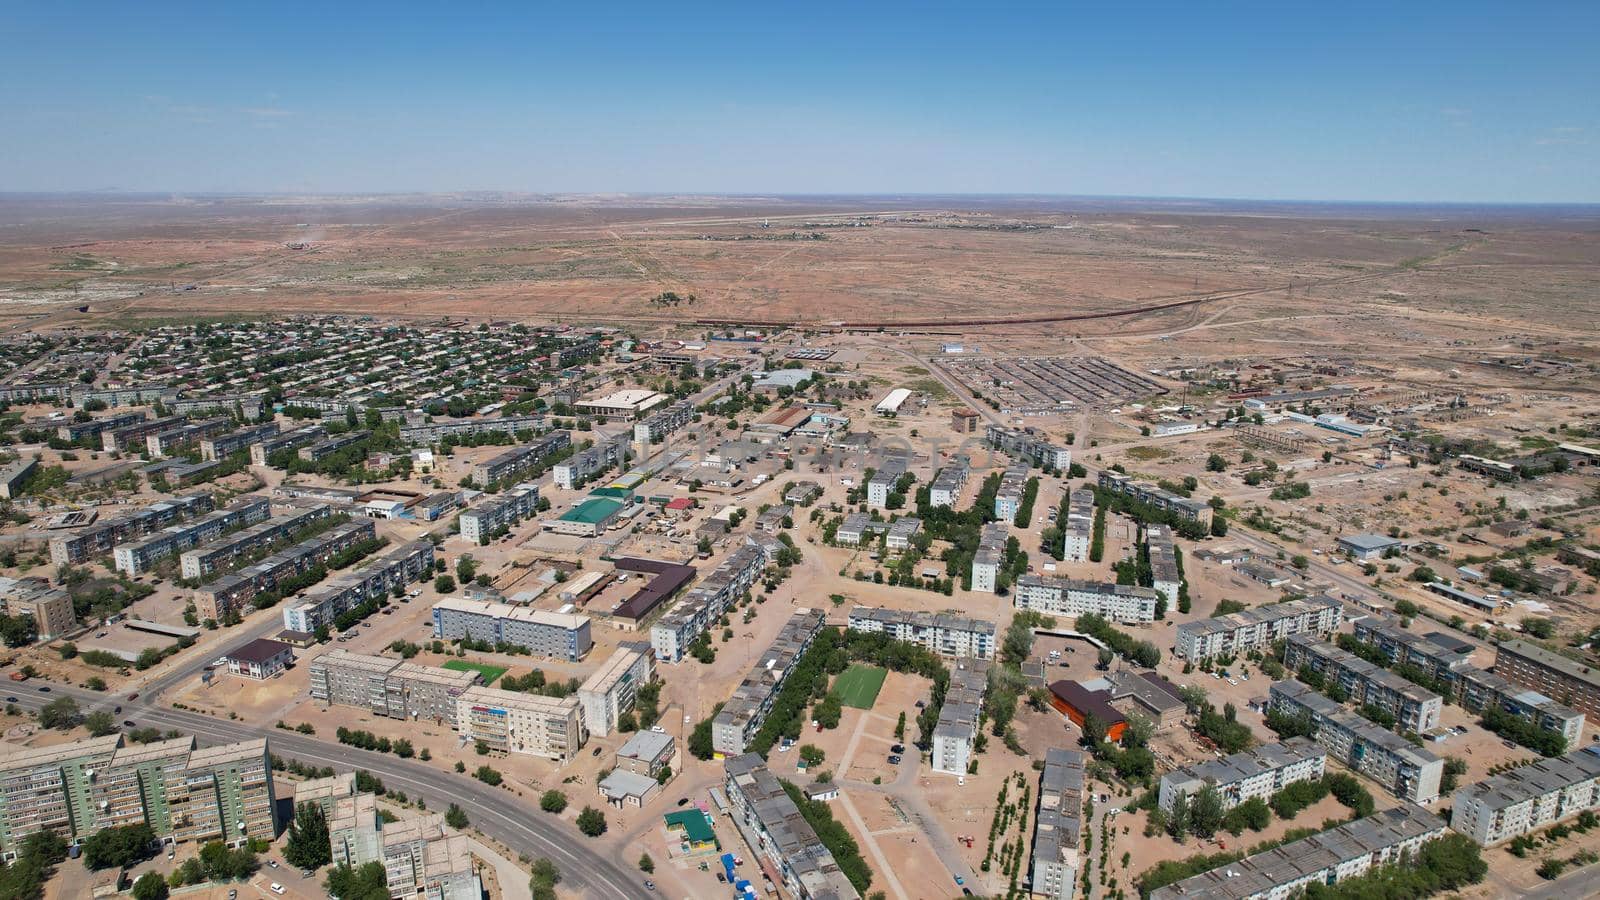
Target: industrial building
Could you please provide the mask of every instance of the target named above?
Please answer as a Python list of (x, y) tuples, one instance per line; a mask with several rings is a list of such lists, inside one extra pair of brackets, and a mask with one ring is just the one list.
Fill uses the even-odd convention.
[(1028, 885), (1032, 894), (1055, 900), (1073, 900), (1076, 894), (1076, 881), (1080, 865), (1079, 851), (1083, 829), (1082, 819), (1087, 781), (1085, 753), (1065, 748), (1050, 748), (1046, 752), (1040, 783)]
[(1375, 781), (1396, 797), (1416, 803), (1428, 803), (1438, 797), (1443, 771), (1443, 761), (1430, 752), (1346, 709), (1309, 686), (1295, 680), (1272, 683), (1269, 694), (1269, 706), (1286, 714), (1309, 716), (1315, 731), (1314, 739), (1337, 761)]
[(955, 611), (932, 613), (857, 606), (851, 609), (848, 619), (848, 628), (867, 633), (883, 633), (894, 639), (918, 645), (942, 656), (992, 659), (995, 652), (996, 626), (993, 622), (962, 616)]
[(627, 509), (624, 502), (613, 497), (591, 495), (575, 506), (550, 519), (543, 521), (543, 529), (560, 534), (582, 537), (596, 537), (617, 521)]
[(446, 596), (435, 604), (433, 612), (435, 638), (450, 640), (465, 638), (496, 644), (509, 644), (527, 649), (535, 655), (577, 662), (586, 655), (592, 645), (589, 617), (514, 606), (508, 604)]
[(1218, 759), (1180, 767), (1163, 775), (1159, 783), (1158, 807), (1170, 815), (1180, 797), (1188, 797), (1190, 802), (1207, 787), (1216, 788), (1224, 812), (1252, 799), (1265, 800), (1291, 784), (1322, 778), (1325, 771), (1327, 755), (1318, 745), (1305, 737), (1293, 737), (1286, 741), (1263, 745)]
[(1404, 550), (1403, 540), (1375, 534), (1358, 534), (1347, 536), (1342, 536), (1336, 539), (1336, 546), (1356, 561), (1367, 561), (1380, 558), (1387, 552)]
[(1415, 805), (1405, 804), (1219, 867), (1152, 892), (1150, 900), (1276, 900), (1293, 896), (1309, 884), (1329, 885), (1360, 876), (1378, 867), (1416, 858), (1421, 846), (1446, 835), (1445, 821)]
[(874, 410), (879, 416), (892, 417), (897, 416), (903, 405), (911, 396), (911, 390), (904, 388), (895, 388), (874, 406)]
[(1258, 607), (1222, 616), (1180, 624), (1177, 628), (1176, 640), (1177, 654), (1185, 659), (1196, 662), (1213, 656), (1238, 654), (1248, 650), (1268, 647), (1275, 641), (1296, 634), (1331, 634), (1343, 623), (1343, 608), (1340, 602), (1323, 594), (1311, 597)]
[(482, 742), (493, 752), (530, 754), (562, 763), (570, 761), (577, 755), (585, 739), (579, 701), (576, 696), (560, 698), (476, 686), (466, 689), (457, 700), (456, 729), (467, 744)]
[(1453, 797), (1451, 827), (1485, 848), (1600, 808), (1600, 753), (1587, 747), (1560, 757), (1536, 760), (1480, 782), (1458, 788)]
[(1302, 633), (1286, 638), (1283, 663), (1291, 671), (1308, 669), (1321, 675), (1326, 683), (1339, 685), (1356, 705), (1373, 707), (1394, 716), (1398, 730), (1425, 734), (1438, 728), (1443, 702), (1439, 695), (1313, 635)]
[(654, 673), (654, 655), (648, 643), (621, 643), (617, 650), (593, 673), (581, 685), (577, 693), (585, 727), (592, 736), (605, 737), (617, 728), (619, 717), (634, 708), (639, 688), (652, 680)]
[(794, 613), (715, 717), (712, 724), (712, 745), (715, 752), (725, 757), (743, 754), (763, 723), (791, 669), (811, 645), (826, 623), (825, 613), (801, 608)]
[(1054, 616), (1073, 617), (1090, 612), (1118, 622), (1154, 622), (1157, 602), (1160, 596), (1154, 589), (1141, 586), (1089, 581), (1046, 575), (1025, 574), (1018, 577), (1012, 594), (1015, 608), (1032, 610)]
[(799, 900), (859, 900), (859, 894), (805, 818), (761, 757), (754, 754), (744, 754), (725, 760), (724, 790), (732, 808), (731, 815), (752, 846), (779, 877), (788, 893)]

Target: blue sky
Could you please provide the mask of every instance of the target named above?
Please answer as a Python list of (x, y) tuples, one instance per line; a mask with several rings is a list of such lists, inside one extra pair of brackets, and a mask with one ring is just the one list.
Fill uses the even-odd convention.
[(1376, 201), (1600, 202), (1600, 3), (1472, 3), (894, 4), (890, 3), (570, 4), (123, 3), (6, 3), (0, 11), (0, 189), (306, 192), (446, 191), (804, 193), (1037, 193)]

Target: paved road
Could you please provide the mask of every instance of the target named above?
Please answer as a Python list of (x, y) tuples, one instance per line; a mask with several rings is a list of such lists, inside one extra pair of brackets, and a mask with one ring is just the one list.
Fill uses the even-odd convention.
[(1600, 896), (1600, 867), (1589, 866), (1552, 881), (1538, 889), (1520, 894), (1525, 900), (1561, 900)]
[[(586, 845), (587, 840), (565, 824), (543, 814), (508, 791), (490, 787), (464, 775), (441, 772), (423, 764), (373, 752), (359, 750), (293, 732), (160, 707), (141, 701), (122, 701), (123, 717), (142, 727), (160, 727), (194, 735), (203, 746), (267, 737), (275, 755), (307, 764), (346, 770), (359, 767), (382, 779), (386, 786), (404, 791), (409, 797), (425, 799), (430, 809), (443, 810), (453, 801), (464, 806), (475, 828), (515, 850), (536, 857), (549, 857), (561, 869), (564, 885), (588, 890), (593, 897), (646, 899), (656, 896), (644, 888), (641, 875)], [(49, 693), (39, 692), (39, 682), (7, 685), (20, 706), (35, 710), (56, 698), (70, 695), (86, 709), (110, 705), (117, 698), (55, 683)]]

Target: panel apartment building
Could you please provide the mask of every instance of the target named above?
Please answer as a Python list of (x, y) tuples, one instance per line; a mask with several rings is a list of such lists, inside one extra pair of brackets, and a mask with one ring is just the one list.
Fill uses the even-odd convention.
[(147, 414), (142, 409), (123, 413), (94, 418), (84, 422), (68, 421), (58, 426), (57, 435), (60, 439), (74, 443), (97, 437), (104, 431), (138, 424), (146, 420)]
[(518, 485), (497, 496), (489, 496), (477, 505), (462, 512), (459, 517), (460, 532), (463, 538), (476, 543), (485, 543), (493, 533), (503, 526), (510, 526), (535, 514), (538, 508), (539, 492), (537, 485), (527, 483)]
[(1065, 521), (1061, 523), (1063, 534), (1063, 557), (1065, 561), (1088, 562), (1092, 541), (1094, 510), (1094, 493), (1086, 488), (1072, 490), (1068, 499)]
[(554, 431), (530, 444), (512, 448), (474, 466), (470, 471), (473, 482), (481, 487), (505, 481), (539, 464), (554, 454), (571, 446), (571, 433), (567, 431)]
[(751, 845), (761, 854), (780, 877), (788, 893), (799, 900), (859, 900), (859, 894), (761, 757), (755, 754), (744, 754), (726, 760), (724, 788), (732, 808), (732, 817)]
[(563, 763), (573, 760), (585, 740), (580, 704), (575, 694), (561, 699), (476, 686), (465, 690), (457, 701), (456, 728), (467, 743), (483, 742), (494, 752), (530, 754)]
[(929, 488), (929, 506), (953, 508), (959, 500), (961, 491), (969, 477), (970, 466), (966, 458), (960, 458), (941, 468), (935, 476)]
[(743, 754), (759, 730), (790, 672), (827, 623), (823, 611), (802, 609), (794, 613), (715, 717), (712, 724), (712, 745), (715, 752), (725, 757)]
[(279, 427), (274, 421), (264, 424), (248, 427), (199, 441), (201, 460), (212, 461), (225, 459), (235, 453), (246, 450), (255, 444), (279, 434)]
[(690, 400), (679, 401), (635, 424), (633, 431), (633, 441), (644, 446), (663, 439), (692, 421), (694, 414), (694, 405)]
[(28, 616), (34, 619), (38, 640), (45, 641), (70, 634), (78, 622), (72, 595), (64, 588), (52, 585), (45, 579), (34, 577), (13, 578), (0, 576), (0, 610), (13, 617)]
[(995, 652), (996, 625), (992, 622), (961, 616), (955, 611), (932, 613), (869, 607), (853, 607), (848, 618), (848, 627), (855, 631), (886, 634), (893, 639), (915, 644), (942, 656), (992, 659)]
[(404, 720), (423, 721), (430, 720), (455, 728), (459, 698), (480, 680), (480, 673), (427, 666), (381, 656), (351, 653), (337, 648), (313, 660), (309, 665), (309, 696), (327, 704), (362, 708), (375, 715)]
[(229, 613), (239, 611), (258, 596), (279, 589), (280, 584), (328, 563), (335, 556), (361, 543), (374, 540), (377, 534), (370, 520), (360, 520), (337, 525), (327, 531), (304, 540), (238, 570), (224, 575), (196, 590), (193, 598), (200, 618), (221, 621)]
[(542, 415), (473, 418), (402, 425), (399, 429), (399, 439), (410, 444), (435, 444), (447, 437), (464, 437), (481, 434), (514, 434), (525, 431), (537, 433), (546, 427), (546, 418)]
[(496, 644), (504, 643), (526, 648), (531, 654), (576, 662), (582, 659), (592, 646), (590, 619), (585, 616), (559, 613), (509, 605), (504, 603), (447, 596), (434, 605), (433, 614), (435, 639), (454, 640), (464, 638)]
[(431, 574), (434, 566), (435, 548), (429, 540), (418, 540), (390, 550), (360, 568), (340, 574), (308, 589), (282, 611), (286, 630), (309, 634), (314, 633), (321, 625), (331, 625), (338, 616), (368, 601), (391, 593), (395, 589)]
[(1323, 595), (1252, 608), (1236, 613), (1180, 624), (1177, 628), (1176, 641), (1177, 655), (1196, 662), (1213, 656), (1235, 654), (1270, 646), (1273, 642), (1297, 634), (1329, 634), (1337, 630), (1343, 622), (1343, 607), (1339, 601)]
[(1589, 716), (1600, 714), (1600, 671), (1584, 663), (1558, 654), (1526, 641), (1512, 640), (1498, 644), (1493, 671), (1510, 681), (1538, 691)]
[(552, 478), (556, 486), (565, 489), (575, 489), (594, 475), (615, 466), (622, 465), (628, 458), (628, 441), (623, 438), (613, 438), (598, 443), (571, 456), (552, 467)]
[(222, 841), (235, 846), (250, 838), (273, 839), (277, 832), (274, 786), (267, 741), (262, 739), (195, 750), (194, 738), (186, 737), (145, 745), (124, 745), (120, 734), (50, 746), (21, 748), (0, 755), (0, 854), (13, 859), (22, 840), (34, 832), (50, 829), (74, 845), (103, 827), (147, 822), (165, 842)]
[(188, 420), (187, 416), (177, 415), (137, 421), (122, 425), (105, 427), (100, 433), (102, 449), (107, 452), (126, 451), (136, 453), (147, 448), (146, 440), (151, 435), (163, 432), (185, 424)]
[(1374, 707), (1394, 716), (1398, 730), (1425, 734), (1438, 728), (1443, 704), (1441, 696), (1311, 634), (1295, 634), (1286, 639), (1284, 654), (1285, 665), (1292, 671), (1307, 669), (1320, 674), (1327, 682), (1338, 684), (1356, 705)]
[(1071, 579), (1056, 576), (1026, 574), (1018, 577), (1013, 593), (1013, 601), (1016, 608), (1036, 611), (1055, 616), (1072, 617), (1091, 612), (1117, 622), (1153, 622), (1159, 595), (1153, 588), (1139, 586)]
[(269, 458), (280, 452), (298, 449), (315, 443), (326, 438), (327, 431), (325, 426), (319, 424), (304, 426), (291, 431), (264, 438), (249, 446), (252, 465), (265, 466), (269, 464)]
[(1316, 731), (1314, 738), (1334, 759), (1373, 780), (1397, 797), (1416, 803), (1429, 803), (1438, 796), (1444, 762), (1428, 750), (1415, 746), (1395, 733), (1366, 720), (1308, 686), (1294, 680), (1271, 684), (1269, 704), (1272, 708), (1293, 715), (1308, 714)]
[(78, 564), (96, 556), (111, 552), (115, 545), (141, 537), (167, 526), (214, 510), (214, 502), (210, 494), (198, 493), (156, 502), (129, 516), (97, 523), (72, 533), (53, 537), (49, 544), (52, 562), (56, 566)]
[(988, 663), (980, 660), (962, 662), (950, 670), (950, 680), (932, 737), (932, 769), (949, 774), (963, 775), (967, 773), (974, 751), (977, 728), (987, 684)]
[(1013, 429), (991, 424), (986, 428), (985, 439), (989, 445), (1033, 466), (1046, 467), (1065, 472), (1071, 466), (1071, 452), (1068, 448), (1053, 444), (1032, 429)]
[(1014, 464), (1003, 471), (993, 502), (993, 512), (999, 522), (1012, 523), (1024, 500), (1029, 473), (1028, 466), (1021, 464)]
[(179, 525), (170, 526), (140, 540), (116, 546), (113, 555), (116, 569), (130, 576), (141, 574), (161, 559), (217, 539), (230, 530), (265, 521), (271, 514), (271, 503), (266, 497), (246, 496), (221, 510)]
[(1028, 885), (1031, 893), (1055, 900), (1073, 900), (1080, 863), (1079, 850), (1082, 832), (1082, 816), (1086, 779), (1085, 755), (1079, 751), (1063, 748), (1047, 749), (1041, 777)]
[(1195, 522), (1207, 528), (1211, 526), (1213, 511), (1208, 503), (1180, 496), (1151, 485), (1144, 484), (1127, 475), (1109, 470), (1101, 470), (1098, 479), (1098, 486), (1103, 489), (1128, 496), (1139, 502), (1144, 503), (1173, 514), (1187, 521)]
[(1283, 742), (1269, 744), (1217, 759), (1178, 768), (1162, 776), (1158, 796), (1159, 807), (1170, 815), (1179, 798), (1186, 796), (1192, 800), (1208, 786), (1217, 788), (1225, 812), (1252, 799), (1266, 800), (1279, 791), (1292, 784), (1321, 778), (1325, 772), (1327, 753), (1314, 742), (1304, 737), (1295, 737)]
[(658, 661), (672, 663), (681, 662), (689, 647), (712, 622), (718, 620), (726, 609), (754, 583), (769, 561), (766, 550), (758, 544), (746, 543), (738, 548), (667, 611), (651, 628), (651, 644)]
[(1452, 828), (1486, 847), (1538, 830), (1576, 816), (1583, 811), (1600, 809), (1600, 754), (1587, 747), (1559, 757), (1543, 759), (1458, 789), (1453, 796)]
[(1004, 560), (1004, 553), (1008, 536), (1008, 521), (997, 521), (984, 525), (980, 534), (980, 541), (972, 562), (970, 579), (972, 591), (994, 593), (997, 589), (999, 572)]
[(592, 674), (582, 684), (577, 693), (585, 727), (591, 735), (603, 737), (616, 730), (620, 716), (635, 706), (639, 688), (650, 681), (654, 674), (654, 654), (650, 645), (643, 642), (625, 642)]
[(902, 455), (892, 455), (885, 458), (867, 482), (867, 501), (869, 508), (886, 509), (889, 494), (893, 492), (898, 480), (909, 470), (909, 459)]
[(383, 865), (388, 895), (404, 900), (478, 900), (484, 892), (472, 859), (470, 838), (446, 829), (443, 814), (436, 813), (402, 821), (384, 822), (374, 794), (362, 792), (338, 797), (329, 804), (327, 815), (330, 845), (334, 864), (358, 868), (371, 862)]
[(302, 529), (333, 516), (333, 508), (323, 503), (278, 516), (245, 528), (220, 540), (181, 553), (180, 566), (183, 577), (190, 579), (203, 578), (245, 556), (290, 537)]
[(179, 453), (191, 447), (195, 447), (201, 440), (222, 434), (230, 429), (234, 423), (232, 419), (227, 417), (220, 417), (177, 426), (166, 430), (149, 434), (146, 438), (146, 448), (150, 458), (161, 458)]
[(1188, 897), (1209, 900), (1280, 900), (1294, 896), (1311, 883), (1330, 885), (1344, 879), (1359, 877), (1377, 867), (1416, 857), (1418, 850), (1426, 843), (1446, 835), (1445, 821), (1417, 806), (1406, 804), (1240, 860), (1161, 888), (1150, 894), (1151, 900), (1183, 900)]
[(1145, 527), (1145, 536), (1152, 575), (1152, 589), (1166, 597), (1168, 604), (1173, 606), (1177, 604), (1183, 580), (1180, 573), (1177, 550), (1171, 529), (1163, 525), (1151, 524)]

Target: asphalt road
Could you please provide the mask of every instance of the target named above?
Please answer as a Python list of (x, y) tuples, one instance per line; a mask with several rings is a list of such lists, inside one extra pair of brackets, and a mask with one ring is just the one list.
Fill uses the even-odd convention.
[[(565, 886), (587, 889), (592, 897), (649, 899), (658, 896), (643, 888), (644, 876), (587, 845), (588, 839), (566, 824), (537, 810), (533, 804), (502, 788), (492, 788), (466, 775), (442, 772), (425, 765), (374, 752), (360, 750), (292, 732), (156, 706), (145, 700), (123, 701), (119, 720), (133, 720), (138, 727), (157, 727), (194, 735), (203, 746), (267, 737), (273, 754), (307, 764), (345, 770), (361, 768), (380, 778), (387, 787), (404, 791), (409, 797), (425, 799), (430, 809), (444, 810), (452, 801), (461, 805), (479, 831), (530, 857), (548, 857), (560, 868)], [(63, 695), (76, 699), (85, 710), (115, 706), (118, 697), (53, 683), (49, 692), (39, 692), (39, 681), (5, 684), (20, 706), (35, 710)]]

